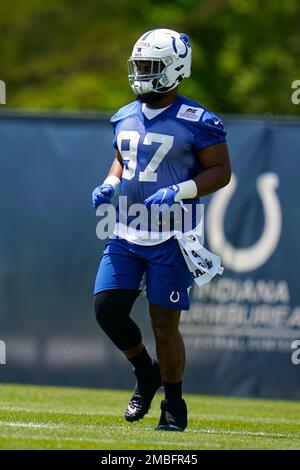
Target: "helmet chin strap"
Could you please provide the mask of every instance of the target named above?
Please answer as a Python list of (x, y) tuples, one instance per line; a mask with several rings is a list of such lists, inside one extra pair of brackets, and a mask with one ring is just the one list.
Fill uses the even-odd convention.
[(137, 94), (143, 94), (148, 93), (155, 90), (153, 88), (152, 80), (147, 82), (145, 81), (134, 81), (132, 87), (133, 91)]
[(158, 94), (162, 94), (167, 92), (173, 89), (177, 86), (180, 81), (181, 80), (177, 80), (172, 86), (168, 87), (164, 87), (160, 89), (155, 89), (153, 86), (153, 80), (149, 80), (151, 81), (134, 81), (131, 87), (134, 93), (139, 95), (148, 93), (153, 92)]
[(154, 90), (156, 93), (161, 94), (165, 93), (169, 91), (170, 91), (178, 86), (178, 82), (176, 81), (173, 86), (168, 87), (164, 87), (158, 90)]

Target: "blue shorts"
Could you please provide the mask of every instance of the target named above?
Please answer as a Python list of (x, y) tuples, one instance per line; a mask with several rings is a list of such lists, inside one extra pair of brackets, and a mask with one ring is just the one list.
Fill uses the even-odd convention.
[(104, 251), (100, 264), (95, 283), (94, 295), (101, 291), (113, 289), (132, 289), (141, 290), (146, 289), (146, 294), (149, 302), (164, 307), (176, 310), (188, 310), (190, 305), (189, 300), (188, 291), (193, 282), (193, 278), (185, 262), (177, 241), (173, 238), (159, 244), (150, 246), (143, 246), (132, 243), (120, 238), (114, 238), (109, 241)]

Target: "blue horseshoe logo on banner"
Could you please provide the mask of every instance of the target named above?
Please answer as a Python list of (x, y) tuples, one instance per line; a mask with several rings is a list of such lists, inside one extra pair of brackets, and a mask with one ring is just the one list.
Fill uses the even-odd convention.
[(224, 217), (231, 198), (236, 190), (237, 180), (235, 175), (232, 175), (231, 183), (225, 188), (213, 196), (208, 208), (207, 219), (207, 234), (211, 249), (220, 255), (224, 266), (236, 272), (246, 272), (255, 270), (264, 264), (270, 257), (276, 249), (280, 238), (282, 223), (281, 209), (278, 196), (276, 190), (279, 184), (279, 177), (274, 173), (266, 173), (259, 176), (257, 180), (257, 192), (262, 202), (264, 214), (264, 229), (259, 239), (252, 246), (245, 248), (236, 248), (229, 243), (225, 236), (224, 229)]

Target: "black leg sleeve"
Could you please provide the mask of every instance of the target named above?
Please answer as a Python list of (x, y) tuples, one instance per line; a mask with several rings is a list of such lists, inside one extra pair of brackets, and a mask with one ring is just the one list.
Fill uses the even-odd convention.
[(122, 351), (128, 350), (138, 345), (142, 338), (140, 330), (134, 321), (129, 316), (134, 302), (139, 294), (140, 290), (120, 289), (109, 290), (103, 291), (95, 295), (94, 302), (96, 318), (99, 325), (116, 346)]

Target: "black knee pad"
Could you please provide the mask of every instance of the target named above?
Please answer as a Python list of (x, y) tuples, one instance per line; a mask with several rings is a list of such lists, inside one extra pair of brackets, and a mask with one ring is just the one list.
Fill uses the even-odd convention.
[(113, 290), (103, 291), (95, 295), (94, 303), (97, 322), (104, 332), (107, 334), (117, 347), (123, 351), (130, 349), (138, 345), (141, 340), (141, 333), (138, 327), (129, 317), (133, 304), (139, 294), (139, 290), (119, 289), (115, 289)]

